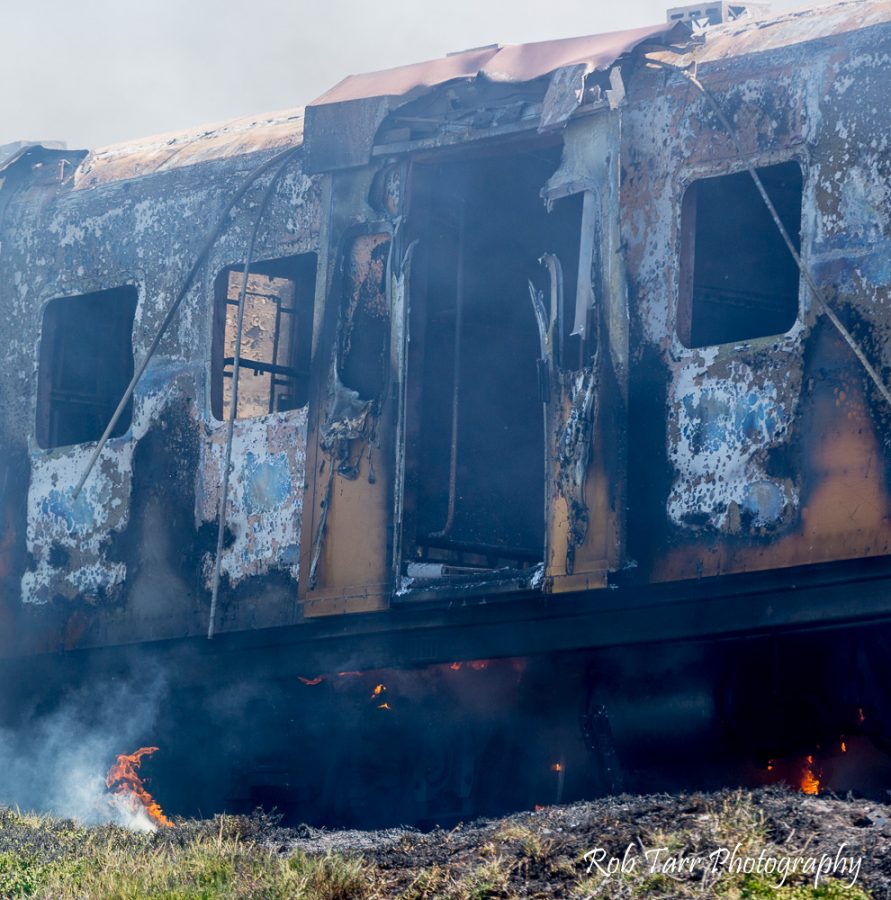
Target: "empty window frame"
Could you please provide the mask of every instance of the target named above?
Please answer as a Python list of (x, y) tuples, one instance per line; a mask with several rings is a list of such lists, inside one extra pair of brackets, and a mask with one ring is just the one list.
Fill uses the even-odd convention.
[[(797, 321), (800, 272), (748, 171), (704, 179), (691, 183), (685, 194), (682, 208), (680, 285), (678, 315), (678, 335), (686, 347), (694, 348), (740, 341), (784, 333)], [(795, 246), (800, 251), (802, 192), (802, 169), (795, 161), (757, 169), (761, 180)]]
[[(49, 302), (44, 310), (40, 354), (36, 431), (38, 445), (45, 449), (99, 440), (130, 381), (134, 371), (132, 333), (138, 293), (134, 285), (124, 285), (116, 288), (82, 295), (55, 299)], [(125, 409), (112, 434), (112, 438), (124, 434), (131, 424), (132, 400)]]
[[(245, 298), (236, 418), (255, 417), (278, 411), (300, 408), (307, 404), (316, 264), (316, 253), (252, 263)], [(225, 268), (217, 277), (211, 380), (211, 412), (218, 421), (227, 417), (231, 398), (233, 366), (237, 333), (238, 301), (243, 281), (243, 264)]]

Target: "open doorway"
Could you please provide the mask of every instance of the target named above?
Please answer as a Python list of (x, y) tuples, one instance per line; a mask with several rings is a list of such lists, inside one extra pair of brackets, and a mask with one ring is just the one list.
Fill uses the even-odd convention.
[(547, 272), (538, 260), (546, 253), (555, 254), (563, 264), (565, 297), (575, 298), (581, 214), (581, 197), (566, 198), (548, 213), (540, 190), (560, 162), (560, 146), (515, 149), (495, 155), (415, 163), (410, 186), (410, 236), (419, 240), (412, 271), (406, 417), (406, 474), (403, 513), (403, 575), (430, 578), (536, 566), (542, 561), (544, 541), (544, 445), (539, 338), (528, 286), (530, 279), (547, 294)]

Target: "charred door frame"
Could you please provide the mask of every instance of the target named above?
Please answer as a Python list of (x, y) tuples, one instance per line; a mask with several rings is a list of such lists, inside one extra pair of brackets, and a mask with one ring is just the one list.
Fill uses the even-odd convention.
[[(395, 332), (390, 280), (390, 268), (394, 253), (396, 228), (390, 219), (376, 215), (347, 217), (328, 226), (336, 252), (327, 259), (327, 278), (317, 289), (316, 298), (325, 297), (311, 371), (308, 438), (306, 465), (307, 496), (304, 505), (301, 535), (301, 558), (298, 596), (307, 617), (384, 609), (388, 604), (392, 586), (388, 581), (390, 545), (386, 512), (390, 509), (389, 493), (395, 481), (393, 463), (395, 447), (387, 424), (392, 418), (393, 370), (388, 355), (381, 395), (377, 398), (362, 398), (338, 382), (341, 373), (340, 344), (346, 302), (348, 256), (355, 241), (365, 236), (388, 235), (389, 247), (385, 288), (389, 317), (389, 349)], [(377, 567), (380, 577), (372, 581), (344, 583), (332, 566), (325, 566), (326, 547), (337, 553), (345, 537), (338, 534), (337, 519), (329, 516), (335, 489), (345, 479), (334, 470), (334, 452), (322, 446), (326, 433), (341, 424), (335, 413), (335, 395), (339, 390), (378, 408), (366, 410), (368, 417), (374, 419), (370, 432), (362, 437), (343, 437), (347, 444), (362, 441), (357, 466), (361, 464), (368, 448), (380, 454), (381, 464), (358, 474), (352, 484), (363, 479), (371, 484), (372, 493), (383, 492), (383, 502), (379, 503), (378, 518), (385, 517), (375, 525), (370, 518), (362, 529), (369, 545), (376, 537), (383, 548)], [(333, 183), (344, 176), (337, 172), (332, 177)], [(319, 576), (323, 576), (323, 583), (317, 587)], [(358, 509), (367, 508), (367, 504), (359, 503)]]
[[(404, 555), (404, 520), (403, 511), (406, 470), (406, 452), (404, 444), (408, 426), (405, 418), (408, 413), (409, 353), (409, 325), (412, 315), (412, 303), (418, 303), (407, 281), (403, 287), (401, 311), (404, 317), (404, 343), (397, 349), (394, 342), (394, 361), (402, 354), (399, 370), (401, 413), (397, 448), (398, 460), (397, 488), (399, 495), (396, 500), (397, 514), (394, 518), (394, 532), (392, 566), (394, 584), (400, 588), (396, 597), (401, 601), (427, 600), (450, 595), (473, 596), (502, 593), (523, 593), (541, 588), (541, 573), (548, 544), (548, 516), (546, 512), (541, 565), (524, 570), (511, 571), (499, 569), (451, 581), (443, 578), (443, 583), (410, 588), (402, 573), (403, 566), (408, 560)], [(463, 145), (451, 146), (415, 154), (407, 169), (406, 180), (409, 198), (415, 185), (417, 167), (446, 162), (470, 161), (481, 158), (507, 158), (519, 149), (563, 146), (562, 137), (555, 140), (554, 136), (526, 132), (519, 134)], [(406, 218), (409, 245), (405, 257), (410, 261), (412, 251), (422, 236), (422, 231), (412, 219), (409, 203)], [(583, 251), (591, 245), (581, 233), (578, 240)], [(580, 256), (578, 264), (579, 277), (588, 271)], [(543, 201), (548, 198), (544, 182), (538, 189)], [(534, 322), (534, 313), (530, 303), (529, 310), (530, 322)], [(580, 229), (584, 229), (585, 215), (580, 219)], [(571, 307), (567, 303), (567, 312), (561, 311), (561, 315), (569, 314)], [(407, 277), (411, 269), (407, 268), (401, 274)], [(547, 503), (548, 484), (544, 488)], [(524, 296), (519, 302), (529, 302)], [(546, 445), (543, 453), (549, 453)]]
[[(461, 595), (520, 594), (529, 590), (574, 590), (606, 587), (607, 572), (618, 567), (623, 554), (625, 405), (628, 350), (626, 287), (618, 233), (619, 181), (619, 119), (615, 111), (574, 121), (559, 138), (529, 134), (381, 159), (380, 164), (330, 175), (327, 253), (337, 246), (336, 258), (328, 257), (326, 285), (316, 295), (325, 297), (323, 327), (316, 332), (306, 469), (308, 490), (303, 517), (299, 598), (303, 603), (305, 616), (382, 610), (395, 598), (401, 602)], [(413, 246), (403, 227), (402, 195), (412, 165), (479, 154), (508, 157), (517, 146), (562, 141), (563, 156), (555, 172), (540, 188), (541, 199), (551, 202), (570, 195), (583, 195), (578, 271), (592, 335), (604, 350), (597, 355), (597, 391), (609, 397), (589, 423), (587, 442), (577, 459), (582, 484), (590, 481), (589, 512), (591, 522), (566, 565), (545, 558), (546, 578), (534, 568), (520, 572), (497, 570), (460, 585), (435, 585), (431, 590), (398, 590), (402, 585), (406, 419), (407, 350), (411, 299), (408, 283)], [(385, 536), (379, 552), (365, 551), (375, 578), (336, 578), (336, 582), (316, 587), (309, 584), (314, 559), (322, 560), (318, 542), (331, 546), (339, 537), (331, 529), (328, 485), (340, 482), (327, 471), (321, 442), (329, 413), (339, 326), (344, 302), (344, 266), (350, 243), (359, 234), (388, 233), (391, 240), (386, 286), (390, 317), (390, 376), (382, 397), (377, 433), (380, 482), (375, 485), (374, 506), (383, 501), (387, 514), (362, 512), (365, 525), (360, 537), (363, 547)], [(580, 372), (566, 372), (566, 390), (557, 419), (562, 425), (551, 438), (555, 449), (561, 440), (574, 440), (571, 416), (589, 414), (573, 408), (571, 382)], [(402, 178), (399, 201), (393, 208), (375, 201), (375, 186), (389, 170)], [(572, 525), (555, 522), (554, 503), (549, 501), (543, 559), (555, 536), (569, 543)], [(577, 181), (579, 157), (587, 168), (582, 184)], [(555, 495), (555, 484), (545, 485), (546, 494)], [(572, 316), (573, 299), (569, 299), (566, 317)]]

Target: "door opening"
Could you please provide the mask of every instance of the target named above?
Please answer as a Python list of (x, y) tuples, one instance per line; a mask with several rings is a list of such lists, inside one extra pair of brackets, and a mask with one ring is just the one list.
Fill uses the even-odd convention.
[(430, 578), (536, 566), (542, 561), (544, 540), (544, 445), (541, 392), (538, 373), (539, 339), (528, 287), (529, 281), (546, 290), (548, 273), (538, 261), (545, 252), (557, 255), (563, 264), (566, 297), (575, 297), (582, 198), (567, 198), (548, 213), (539, 192), (560, 161), (559, 146), (457, 161), (414, 164), (409, 211), (412, 235), (419, 242), (412, 273), (406, 407), (406, 472), (403, 514), (403, 576)]

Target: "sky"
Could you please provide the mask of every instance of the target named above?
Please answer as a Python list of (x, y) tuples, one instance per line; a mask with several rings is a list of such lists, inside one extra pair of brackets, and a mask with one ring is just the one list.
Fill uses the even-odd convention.
[[(516, 43), (617, 30), (662, 22), (672, 0), (627, 0), (622, 4), (572, 0), (442, 0), (436, 3), (423, 0), (133, 0), (0, 0), (0, 145), (19, 140), (62, 140), (71, 148), (88, 148), (251, 114), (306, 104), (349, 74), (387, 68), (491, 43)], [(800, 5), (800, 0), (778, 0), (772, 8), (781, 10)]]

